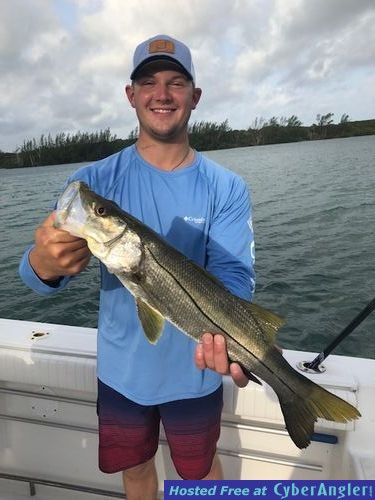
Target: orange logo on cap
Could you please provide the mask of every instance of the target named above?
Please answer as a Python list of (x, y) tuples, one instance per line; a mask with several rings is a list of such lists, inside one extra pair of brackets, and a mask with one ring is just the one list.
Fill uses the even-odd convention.
[(150, 54), (160, 52), (175, 54), (175, 45), (172, 41), (168, 40), (158, 39), (160, 40), (155, 40), (149, 43), (149, 52)]

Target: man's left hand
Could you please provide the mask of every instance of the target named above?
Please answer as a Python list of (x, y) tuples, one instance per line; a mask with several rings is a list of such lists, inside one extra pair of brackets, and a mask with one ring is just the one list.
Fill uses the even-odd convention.
[(209, 368), (223, 375), (230, 374), (235, 384), (239, 387), (245, 387), (249, 380), (242, 370), (238, 363), (229, 363), (225, 339), (223, 335), (219, 334), (204, 333), (201, 341), (196, 348), (195, 359), (196, 366), (200, 369), (204, 369)]

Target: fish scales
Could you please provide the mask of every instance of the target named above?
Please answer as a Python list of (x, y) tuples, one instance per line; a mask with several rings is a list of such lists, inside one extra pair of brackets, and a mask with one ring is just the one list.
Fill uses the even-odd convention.
[[(204, 314), (222, 331), (228, 333), (231, 331), (239, 336), (244, 336), (244, 332), (248, 333), (247, 337), (248, 341), (253, 336), (262, 340), (261, 333), (256, 322), (248, 311), (242, 306), (242, 302), (228, 291), (221, 283), (203, 270), (194, 263), (183, 256), (178, 252), (162, 242), (147, 244), (158, 264), (164, 268), (173, 276), (176, 282), (176, 286), (183, 287), (187, 294), (192, 297)], [(254, 346), (249, 344), (252, 349)]]
[[(300, 378), (299, 373), (293, 372), (292, 376), (286, 376), (285, 371), (289, 374), (290, 366), (275, 347), (266, 342), (258, 323), (244, 306), (244, 301), (240, 301), (226, 289), (218, 280), (207, 273), (156, 236), (154, 232), (145, 227), (141, 230), (141, 237), (144, 247), (153, 255), (147, 261), (153, 260), (157, 270), (164, 269), (164, 273), (156, 278), (149, 288), (148, 294), (153, 294), (154, 301), (159, 295), (164, 281), (168, 281), (170, 292), (165, 304), (161, 301), (159, 307), (165, 317), (196, 340), (199, 340), (203, 331), (222, 332), (226, 338), (228, 353), (231, 360), (239, 362), (245, 369), (254, 373), (268, 383), (278, 387), (279, 391), (298, 393)], [(178, 313), (176, 297), (179, 297), (180, 313)], [(187, 302), (193, 300), (189, 308)], [(290, 400), (292, 395), (284, 396)], [(149, 274), (150, 270), (144, 274)]]
[(144, 267), (145, 277), (140, 284), (147, 297), (150, 297), (150, 303), (154, 304), (164, 317), (169, 320), (181, 329), (185, 331), (196, 340), (199, 340), (201, 333), (207, 327), (211, 330), (216, 327), (201, 311), (182, 286), (176, 286), (176, 282), (174, 276), (158, 264), (146, 249), (146, 255)]
[[(203, 331), (210, 331), (214, 333), (223, 333), (226, 338), (228, 353), (231, 360), (239, 362), (246, 369), (253, 372), (268, 383), (272, 377), (279, 378), (279, 387), (294, 392), (298, 391), (299, 375), (296, 371), (296, 380), (292, 379), (287, 382), (279, 374), (284, 370), (290, 371), (290, 365), (279, 360), (283, 359), (278, 350), (272, 345), (267, 344), (262, 336), (259, 326), (250, 314), (236, 298), (226, 290), (220, 282), (206, 273), (202, 274), (200, 268), (173, 249), (167, 247), (164, 242), (155, 242), (152, 231), (146, 236), (147, 228), (143, 233), (144, 245), (147, 250), (151, 249), (151, 254), (146, 260), (145, 273), (149, 280), (151, 273), (150, 261), (152, 262), (156, 278), (149, 282), (147, 293), (157, 300), (162, 314), (174, 324), (198, 341)], [(252, 335), (259, 339), (258, 343), (252, 340)], [(159, 298), (164, 295), (165, 300)], [(172, 261), (172, 265), (167, 264)]]

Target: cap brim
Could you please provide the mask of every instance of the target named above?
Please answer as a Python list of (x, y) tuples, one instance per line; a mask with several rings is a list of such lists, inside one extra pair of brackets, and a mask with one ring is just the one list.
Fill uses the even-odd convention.
[(192, 76), (177, 60), (172, 57), (165, 55), (156, 55), (148, 58), (140, 63), (132, 72), (130, 76), (131, 80), (136, 79), (140, 72), (144, 69), (150, 64), (157, 61), (161, 61), (170, 62), (174, 66), (180, 70), (188, 79), (193, 80)]

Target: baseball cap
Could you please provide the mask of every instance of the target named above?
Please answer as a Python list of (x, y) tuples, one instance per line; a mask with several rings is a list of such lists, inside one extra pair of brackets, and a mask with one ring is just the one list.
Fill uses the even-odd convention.
[(134, 79), (137, 72), (144, 66), (152, 61), (163, 60), (169, 60), (180, 66), (185, 74), (195, 83), (195, 73), (190, 50), (185, 44), (167, 35), (157, 35), (139, 44), (135, 50), (133, 58), (133, 69), (130, 78)]

